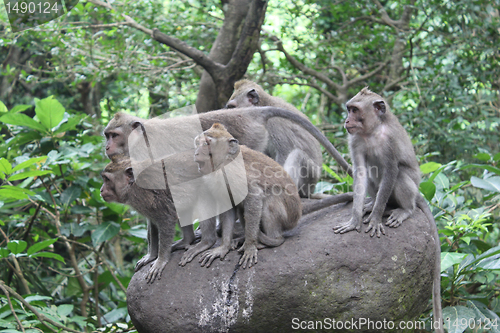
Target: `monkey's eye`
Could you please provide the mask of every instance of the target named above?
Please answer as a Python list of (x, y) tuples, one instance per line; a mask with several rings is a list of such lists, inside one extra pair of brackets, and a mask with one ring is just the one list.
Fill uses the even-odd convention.
[(102, 179), (107, 182), (108, 180), (109, 182), (109, 178), (107, 176), (103, 175), (102, 174)]
[(114, 138), (115, 138), (119, 135), (116, 133), (111, 133), (111, 137)]

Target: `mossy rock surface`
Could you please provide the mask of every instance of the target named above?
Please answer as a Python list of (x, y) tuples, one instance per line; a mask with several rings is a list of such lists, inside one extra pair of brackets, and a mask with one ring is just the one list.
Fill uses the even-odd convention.
[(333, 206), (303, 217), (298, 227), (289, 233), (285, 243), (279, 247), (260, 250), (258, 254), (258, 264), (251, 268), (243, 269), (237, 265), (240, 255), (235, 251), (230, 251), (223, 261), (215, 260), (209, 268), (201, 267), (197, 258), (183, 268), (178, 265), (182, 252), (174, 252), (160, 279), (149, 285), (145, 280), (147, 266), (143, 268), (134, 275), (128, 287), (127, 298), (129, 313), (139, 333), (192, 332), (283, 332), (304, 331), (314, 325), (314, 332), (329, 331), (333, 320), (359, 324), (351, 330), (335, 330), (335, 332), (388, 332), (397, 330), (381, 329), (370, 329), (367, 324), (360, 328), (359, 322), (396, 322), (414, 320), (428, 307), (431, 294), (435, 250), (431, 227), (422, 212), (418, 210), (397, 229), (385, 228), (386, 234), (380, 238), (368, 236), (365, 224), (361, 233), (353, 231), (342, 235), (333, 233), (332, 227), (349, 220), (351, 213), (351, 204)]

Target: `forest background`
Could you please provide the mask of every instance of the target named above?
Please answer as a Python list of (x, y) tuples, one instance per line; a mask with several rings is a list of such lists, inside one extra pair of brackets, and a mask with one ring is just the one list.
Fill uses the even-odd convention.
[[(0, 319), (0, 332), (32, 332), (65, 330), (72, 332), (116, 332), (135, 331), (127, 313), (125, 293), (137, 261), (146, 251), (145, 220), (126, 206), (104, 202), (99, 195), (100, 173), (107, 161), (103, 151), (102, 129), (116, 112), (125, 111), (146, 118), (194, 104), (200, 112), (221, 108), (229, 98), (236, 80), (246, 77), (260, 83), (265, 90), (297, 106), (348, 159), (347, 135), (343, 127), (346, 101), (365, 86), (385, 97), (412, 138), (423, 176), (421, 188), (437, 220), (442, 246), (442, 294), (444, 311), (453, 324), (449, 332), (482, 332), (477, 323), (491, 321), (494, 333), (500, 331), (500, 225), (500, 152), (499, 145), (500, 103), (500, 0), (471, 0), (337, 1), (243, 0), (153, 0), (119, 1), (82, 0), (67, 14), (51, 22), (20, 32), (11, 31), (5, 9), (0, 9)], [(342, 173), (326, 153), (318, 192), (333, 193), (348, 191), (353, 180)], [(421, 318), (429, 319), (431, 304)]]

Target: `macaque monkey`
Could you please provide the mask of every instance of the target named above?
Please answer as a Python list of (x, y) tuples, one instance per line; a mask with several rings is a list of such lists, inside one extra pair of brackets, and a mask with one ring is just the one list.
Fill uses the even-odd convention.
[[(135, 117), (120, 113), (117, 113), (104, 130), (104, 135), (106, 139), (105, 149), (107, 157), (111, 159), (115, 156), (119, 155), (124, 156), (129, 156), (128, 142), (128, 138), (131, 132), (140, 126), (144, 129), (141, 123), (137, 122), (129, 126), (120, 125), (122, 116), (127, 119)], [(174, 251), (182, 249), (187, 249), (192, 242), (197, 238), (191, 225), (187, 226), (181, 227), (183, 238), (172, 244), (171, 250)], [(188, 160), (187, 163), (177, 163), (178, 166), (182, 168), (182, 173), (186, 174), (188, 179), (193, 179), (196, 174), (195, 164)], [(148, 254), (150, 254), (150, 250), (151, 225), (148, 219), (147, 227), (148, 239)], [(135, 270), (139, 270), (145, 262), (141, 260), (137, 264)]]
[[(365, 232), (371, 231), (371, 236), (385, 234), (382, 219), (387, 203), (398, 207), (392, 211), (385, 225), (396, 228), (414, 212), (416, 205), (422, 210), (428, 219), (434, 234), (436, 256), (435, 260), (433, 288), (433, 304), (435, 321), (440, 323), (435, 332), (443, 332), (440, 290), (440, 240), (434, 218), (425, 200), (419, 193), (420, 171), (410, 138), (395, 116), (390, 110), (386, 101), (376, 93), (364, 88), (345, 104), (349, 115), (345, 121), (345, 127), (349, 134), (349, 148), (353, 162), (354, 178), (354, 192), (352, 216), (350, 221), (333, 228), (335, 233), (343, 233), (353, 230), (360, 230), (363, 213), (363, 208), (370, 213), (364, 222), (369, 224)], [(367, 191), (372, 199), (371, 203), (364, 207), (364, 202)]]
[[(103, 180), (103, 184), (100, 191), (103, 199), (108, 202), (115, 201), (121, 203), (130, 205), (140, 213), (148, 218), (148, 254), (139, 261), (136, 266), (136, 270), (141, 267), (153, 261), (146, 277), (147, 282), (151, 283), (157, 278), (159, 279), (164, 268), (170, 258), (171, 251), (170, 247), (175, 233), (175, 224), (177, 220), (176, 212), (171, 195), (169, 190), (156, 190), (144, 189), (137, 186), (129, 157), (121, 155), (114, 155), (111, 163), (107, 165), (101, 174)], [(164, 181), (162, 178), (157, 181)]]
[[(253, 107), (234, 110), (219, 110), (192, 116), (163, 119), (156, 119), (146, 120), (122, 113), (117, 113), (104, 130), (104, 134), (106, 138), (106, 153), (109, 158), (119, 154), (129, 155), (128, 139), (131, 132), (139, 126), (145, 134), (145, 128), (159, 126), (165, 129), (165, 135), (183, 140), (183, 135), (180, 129), (187, 123), (193, 123), (193, 120), (199, 121), (203, 130), (207, 130), (214, 123), (218, 122), (225, 125), (229, 132), (241, 143), (252, 149), (262, 152), (267, 150), (268, 139), (271, 134), (268, 130), (268, 120), (274, 117), (286, 118), (298, 124), (317, 139), (336, 160), (351, 174), (351, 170), (348, 164), (323, 134), (305, 117), (276, 107)], [(195, 251), (189, 245), (194, 239), (194, 234), (191, 225), (182, 227), (183, 235), (182, 247), (188, 249), (179, 264), (183, 265), (191, 260), (198, 252), (200, 248)], [(178, 165), (177, 170), (180, 178), (184, 177), (181, 173), (186, 172), (190, 179), (193, 168), (192, 164), (197, 165), (193, 162), (191, 154), (191, 162), (181, 161), (172, 163)], [(341, 202), (335, 196), (331, 198), (326, 198), (322, 205), (307, 210), (310, 212), (332, 204)], [(214, 245), (216, 238), (212, 238), (202, 237), (203, 246), (207, 249)], [(220, 218), (231, 220), (232, 212), (225, 212)], [(350, 197), (343, 195), (340, 199), (348, 201)], [(227, 222), (221, 221), (222, 226)], [(186, 167), (186, 171), (181, 170)], [(226, 223), (234, 223), (234, 221)]]
[[(263, 153), (269, 156), (282, 165), (294, 181), (299, 190), (299, 195), (304, 198), (322, 198), (321, 194), (314, 194), (314, 189), (321, 175), (322, 163), (322, 155), (320, 146), (317, 140), (309, 133), (304, 131), (300, 124), (294, 123), (286, 119), (280, 118), (273, 118), (268, 120), (267, 127), (269, 134)], [(228, 109), (257, 106), (272, 106), (282, 108), (288, 110), (304, 118), (308, 118), (292, 105), (277, 97), (272, 96), (265, 92), (259, 84), (248, 80), (240, 80), (233, 85), (235, 90), (226, 105)]]
[[(268, 150), (272, 149), (269, 145), (270, 137), (276, 137), (276, 131), (270, 122), (274, 118), (286, 119), (300, 126), (303, 133), (309, 133), (324, 146), (327, 151), (339, 164), (345, 170), (352, 175), (352, 171), (349, 165), (336, 149), (320, 131), (303, 115), (275, 107), (251, 107), (234, 110), (218, 110), (191, 116), (174, 118), (145, 120), (134, 116), (118, 112), (105, 128), (104, 133), (106, 140), (106, 155), (110, 158), (114, 155), (121, 154), (129, 156), (128, 137), (135, 128), (149, 124), (172, 124), (168, 135), (176, 136), (176, 125), (182, 123), (185, 118), (198, 117), (203, 130), (207, 130), (216, 122), (223, 124), (232, 135), (242, 144), (259, 152), (272, 154)], [(293, 144), (298, 145), (300, 140), (305, 141), (301, 136), (284, 138), (280, 141), (275, 140), (276, 145), (281, 144)], [(283, 127), (284, 132), (288, 130)], [(282, 158), (276, 155), (277, 158)]]
[[(215, 123), (212, 127), (195, 138), (196, 151), (193, 158), (198, 164), (201, 174), (208, 175), (221, 169), (225, 176), (226, 184), (231, 183), (232, 197), (237, 197), (236, 191), (244, 190), (248, 192), (242, 201), (236, 204), (236, 210), (245, 230), (245, 240), (239, 251), (243, 251), (243, 255), (239, 262), (244, 268), (254, 266), (257, 262), (257, 250), (267, 246), (272, 247), (281, 245), (284, 241), (283, 232), (296, 226), (301, 216), (301, 203), (296, 186), (291, 178), (279, 164), (262, 153), (252, 150), (238, 142), (226, 129), (222, 124)], [(200, 261), (208, 266), (217, 257), (223, 258), (231, 248), (232, 236), (232, 223), (223, 225), (223, 240), (220, 246), (204, 253)], [(214, 196), (220, 196), (225, 194), (227, 190), (225, 186), (209, 180), (207, 186), (211, 188)], [(242, 154), (242, 164), (232, 163)], [(215, 233), (213, 226), (211, 232)], [(203, 231), (202, 238), (206, 236)]]

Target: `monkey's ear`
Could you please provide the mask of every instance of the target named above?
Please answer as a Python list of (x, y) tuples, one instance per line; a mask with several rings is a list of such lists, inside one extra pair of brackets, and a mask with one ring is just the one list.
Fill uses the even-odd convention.
[(251, 89), (247, 94), (248, 99), (251, 104), (256, 105), (258, 104), (260, 99), (258, 93), (254, 90), (256, 89)]
[(144, 128), (143, 123), (139, 121), (134, 121), (131, 125), (132, 129), (134, 130), (138, 127)]
[(239, 143), (237, 139), (236, 139), (233, 138), (229, 140), (229, 154), (232, 155), (233, 155), (237, 153), (239, 148)]
[(378, 114), (384, 114), (386, 111), (386, 106), (384, 101), (382, 100), (378, 100), (373, 102), (373, 105), (375, 109), (376, 110), (380, 113)]
[(131, 184), (135, 182), (133, 181), (135, 181), (132, 167), (129, 167), (125, 169), (125, 174), (128, 180), (128, 183)]

